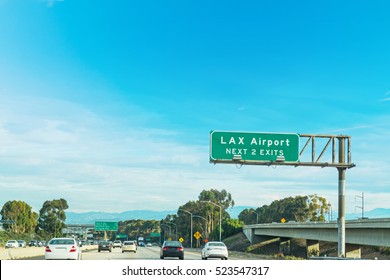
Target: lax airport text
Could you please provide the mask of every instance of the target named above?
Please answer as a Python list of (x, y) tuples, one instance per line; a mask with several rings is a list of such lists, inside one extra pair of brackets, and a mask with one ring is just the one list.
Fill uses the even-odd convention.
[[(269, 148), (270, 147), (289, 147), (290, 145), (290, 140), (288, 139), (265, 139), (253, 137), (250, 140), (249, 145), (252, 146), (261, 146)], [(246, 141), (245, 137), (229, 137), (231, 138), (225, 140), (223, 136), (222, 135), (219, 142), (223, 145), (246, 145)]]

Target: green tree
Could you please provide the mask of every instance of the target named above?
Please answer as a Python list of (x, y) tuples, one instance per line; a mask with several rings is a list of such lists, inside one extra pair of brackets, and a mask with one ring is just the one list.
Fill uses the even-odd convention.
[(325, 221), (325, 214), (329, 213), (330, 205), (326, 199), (315, 194), (316, 195), (303, 196), (289, 197), (279, 200), (275, 200), (269, 205), (263, 205), (255, 210), (251, 209), (244, 209), (239, 215), (239, 219), (247, 224), (254, 223), (254, 218), (253, 213), (256, 212), (256, 220), (260, 223), (280, 222), (282, 218), (288, 221), (295, 221), (299, 222), (308, 221)]
[(45, 201), (41, 209), (40, 209), (38, 222), (39, 230), (51, 237), (59, 236), (63, 228), (66, 228), (65, 222), (66, 218), (65, 210), (68, 209), (68, 205), (66, 199), (60, 198), (62, 199), (58, 199), (50, 201)]
[(242, 230), (244, 225), (244, 222), (243, 222), (238, 219), (234, 219), (228, 218), (224, 220), (223, 229), (224, 229), (223, 234), (223, 238), (226, 238), (233, 235), (243, 231)]
[(34, 232), (35, 228), (37, 225), (37, 213), (33, 212), (31, 207), (26, 202), (13, 200), (15, 201), (9, 201), (4, 204), (0, 212), (2, 219), (6, 220), (10, 220), (14, 222), (10, 224), (4, 224), (3, 227), (8, 230), (14, 233), (20, 234)]
[[(198, 209), (201, 209), (203, 214), (209, 222), (208, 227), (208, 234), (211, 239), (218, 240), (220, 234), (219, 230), (220, 216), (221, 214), (222, 221), (227, 218), (230, 218), (230, 216), (226, 211), (226, 209), (235, 205), (234, 201), (231, 194), (224, 189), (220, 191), (213, 189), (208, 190), (203, 190), (198, 197), (199, 201), (204, 204)], [(207, 203), (203, 201), (209, 201), (212, 203)], [(221, 234), (223, 236), (223, 226)]]
[(325, 214), (329, 214), (330, 209), (331, 205), (332, 204), (328, 203), (326, 199), (317, 195), (318, 194), (313, 194), (315, 195), (310, 195), (307, 197), (307, 201), (310, 215), (310, 220), (313, 221), (325, 221)]

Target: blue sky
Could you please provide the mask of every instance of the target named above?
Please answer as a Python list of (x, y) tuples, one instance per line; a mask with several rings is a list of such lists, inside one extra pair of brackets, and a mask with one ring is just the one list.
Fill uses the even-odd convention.
[(366, 211), (377, 207), (390, 208), (390, 145), (390, 19), (388, 15), (390, 4), (385, 1), (238, 1), (103, 1), (67, 0), (0, 0), (0, 206), (9, 200), (24, 200), (38, 212), (45, 200), (65, 198), (70, 206), (69, 211), (81, 212), (92, 211), (118, 212), (135, 209), (172, 210), (196, 198), (203, 189), (225, 189), (231, 193), (237, 205), (261, 206), (288, 196), (316, 194), (326, 197), (337, 210), (338, 177), (336, 168), (279, 167), (215, 165), (209, 163), (209, 134), (211, 130), (348, 135), (352, 136), (352, 158), (357, 167), (347, 171), (346, 184), (347, 212), (359, 211), (360, 199), (356, 197), (364, 192)]

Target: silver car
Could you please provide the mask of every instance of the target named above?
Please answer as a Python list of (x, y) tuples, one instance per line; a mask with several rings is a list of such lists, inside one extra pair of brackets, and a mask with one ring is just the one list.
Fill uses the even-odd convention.
[(8, 240), (6, 244), (5, 243), (5, 248), (18, 248), (19, 246), (19, 242), (18, 244), (17, 240)]
[(201, 252), (201, 258), (205, 260), (209, 258), (219, 258), (227, 260), (228, 258), (228, 250), (225, 244), (222, 242), (211, 241), (211, 242), (206, 243)]

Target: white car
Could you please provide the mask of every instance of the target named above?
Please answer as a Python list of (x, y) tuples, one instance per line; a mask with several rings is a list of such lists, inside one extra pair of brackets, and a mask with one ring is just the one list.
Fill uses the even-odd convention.
[(122, 246), (122, 242), (119, 240), (115, 240), (112, 245), (113, 248), (117, 247), (121, 248)]
[(15, 240), (8, 240), (6, 244), (5, 243), (5, 248), (17, 248), (19, 247), (19, 243)]
[(126, 251), (132, 252), (136, 253), (137, 249), (136, 245), (134, 241), (124, 241), (122, 247), (122, 253), (124, 253)]
[(45, 249), (45, 259), (48, 260), (82, 260), (82, 252), (75, 238), (54, 238), (50, 240)]
[(219, 258), (227, 260), (228, 258), (228, 250), (225, 244), (222, 242), (211, 241), (211, 242), (206, 243), (201, 252), (201, 258), (205, 260), (209, 258)]

